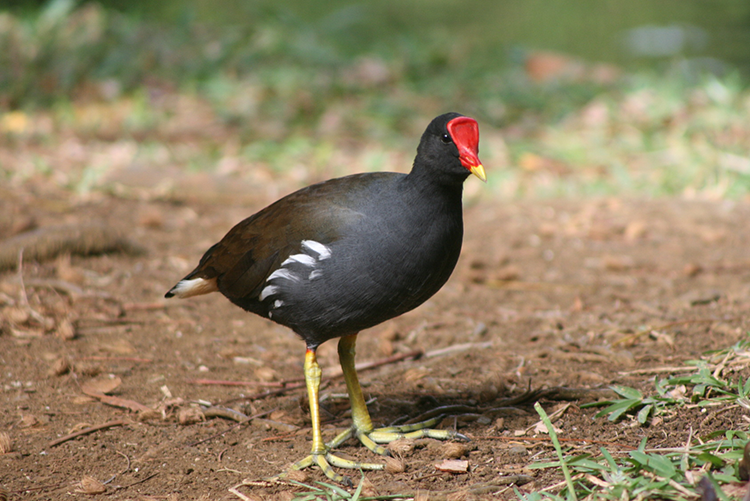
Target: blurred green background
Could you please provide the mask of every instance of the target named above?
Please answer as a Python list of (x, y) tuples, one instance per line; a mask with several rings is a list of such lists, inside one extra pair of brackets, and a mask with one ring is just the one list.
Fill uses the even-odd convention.
[[(111, 185), (110, 171), (156, 162), (162, 145), (191, 143), (180, 156), (169, 146), (170, 162), (193, 170), (222, 171), (241, 177), (246, 169), (261, 169), (302, 183), (359, 170), (408, 170), (411, 153), (427, 120), (450, 109), (476, 117), (481, 123), (484, 162), (498, 167), (490, 183), (507, 196), (561, 196), (620, 193), (744, 198), (750, 190), (750, 96), (747, 83), (750, 72), (750, 2), (739, 0), (674, 0), (655, 2), (643, 0), (474, 0), (461, 2), (409, 0), (371, 2), (253, 1), (230, 0), (142, 1), (6, 0), (0, 15), (0, 126), (7, 148), (42, 140), (52, 144), (66, 130), (88, 145), (131, 141), (134, 157), (115, 166), (74, 166), (63, 182), (80, 193)], [(0, 173), (15, 182), (50, 173), (49, 161), (41, 154), (22, 169), (6, 158)], [(196, 130), (176, 135), (174, 127), (194, 118)], [(175, 96), (195, 100), (191, 113), (175, 104)], [(218, 128), (201, 136), (208, 123)]]

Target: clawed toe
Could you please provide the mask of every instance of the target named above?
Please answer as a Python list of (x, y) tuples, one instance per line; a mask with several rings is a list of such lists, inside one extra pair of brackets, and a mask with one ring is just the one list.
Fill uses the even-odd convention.
[[(345, 459), (328, 452), (321, 454), (312, 454), (301, 460), (291, 466), (291, 470), (300, 470), (314, 465), (318, 466), (325, 475), (330, 479), (349, 487), (353, 486), (352, 480), (348, 477), (337, 473), (332, 467), (347, 469), (376, 470), (383, 470), (386, 466), (383, 464), (361, 462)], [(282, 474), (278, 477), (283, 478), (286, 474)]]
[(430, 428), (437, 424), (442, 420), (443, 416), (439, 416), (422, 422), (407, 425), (379, 428), (374, 430), (368, 434), (369, 438), (376, 443), (389, 443), (396, 440), (405, 438), (408, 439), (431, 438), (441, 440), (446, 440), (457, 439), (463, 441), (471, 441), (468, 437), (453, 430), (445, 430)]

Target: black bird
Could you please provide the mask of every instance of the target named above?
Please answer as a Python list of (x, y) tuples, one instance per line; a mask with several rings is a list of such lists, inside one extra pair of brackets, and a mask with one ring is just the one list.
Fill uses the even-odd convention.
[[(336, 473), (331, 467), (382, 469), (383, 464), (357, 463), (336, 456), (330, 451), (353, 436), (371, 450), (385, 456), (389, 452), (377, 443), (388, 443), (401, 437), (466, 438), (452, 431), (431, 429), (437, 420), (408, 426), (374, 429), (359, 385), (354, 362), (357, 333), (418, 307), (440, 289), (451, 275), (460, 254), (463, 233), (462, 202), (463, 181), (472, 173), (486, 182), (486, 175), (478, 157), (479, 129), (476, 120), (452, 112), (434, 118), (422, 136), (410, 174), (381, 172), (350, 175), (306, 187), (283, 198), (237, 224), (202, 256), (199, 265), (165, 295), (183, 298), (219, 291), (239, 307), (293, 329), (307, 344), (304, 371), (309, 398), (313, 437), (311, 455), (292, 466), (298, 470), (316, 463), (331, 480), (348, 483), (348, 479)], [(316, 360), (316, 349), (321, 343), (339, 336), (338, 352), (352, 408), (353, 425), (327, 445), (322, 441), (318, 401), (321, 370)]]

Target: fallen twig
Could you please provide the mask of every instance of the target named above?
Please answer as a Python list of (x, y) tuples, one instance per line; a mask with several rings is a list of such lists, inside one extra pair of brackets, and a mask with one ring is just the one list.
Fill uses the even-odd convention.
[(242, 401), (249, 401), (262, 399), (267, 397), (280, 395), (292, 390), (304, 388), (306, 387), (306, 383), (302, 382), (301, 383), (291, 384), (283, 388), (252, 394), (247, 396), (230, 399), (219, 403), (224, 405), (230, 403)]
[(261, 440), (261, 442), (264, 442), (278, 440), (284, 440), (288, 439), (292, 437), (296, 434), (296, 431), (292, 432), (290, 432), (280, 435), (276, 435), (271, 437), (267, 437)]
[(241, 412), (236, 410), (224, 407), (211, 406), (202, 410), (203, 414), (205, 418), (219, 417), (231, 420), (238, 422), (242, 422), (248, 419), (248, 416)]
[(491, 347), (493, 343), (491, 342), (485, 342), (481, 343), (470, 343), (456, 344), (445, 348), (433, 350), (424, 353), (424, 358), (432, 358), (469, 350), (472, 349), (485, 349)]
[(233, 386), (255, 386), (268, 387), (281, 388), (285, 387), (287, 383), (283, 381), (277, 382), (253, 381), (236, 381), (224, 380), (202, 379), (187, 379), (186, 383), (190, 384), (201, 385)]
[(50, 442), (48, 445), (49, 448), (54, 447), (63, 443), (81, 436), (118, 426), (124, 426), (129, 424), (129, 420), (115, 420), (98, 425), (86, 428), (59, 438)]
[(149, 359), (134, 357), (122, 357), (116, 356), (112, 357), (106, 356), (87, 356), (74, 359), (81, 361), (123, 361), (145, 363), (149, 363), (154, 361)]
[(675, 372), (679, 373), (684, 372), (692, 372), (696, 371), (696, 366), (677, 366), (673, 367), (667, 367), (653, 368), (641, 369), (629, 371), (622, 371), (617, 373), (624, 376), (635, 375), (646, 375), (651, 374), (670, 373)]
[[(409, 359), (418, 359), (426, 355), (423, 350), (418, 349), (406, 353), (394, 355), (386, 358), (374, 361), (360, 363), (355, 365), (356, 372), (361, 372), (389, 364)], [(339, 366), (329, 372), (333, 374), (329, 373), (328, 378), (332, 379), (334, 378), (343, 377), (343, 371)]]
[[(207, 385), (234, 386), (256, 386), (289, 389), (297, 388), (300, 383), (304, 383), (304, 378), (293, 378), (275, 382), (251, 381), (237, 381), (202, 379), (189, 379), (185, 381), (190, 384)], [(356, 365), (355, 369), (360, 372), (408, 359), (417, 359), (425, 354), (423, 350), (414, 350), (407, 353), (400, 354), (374, 361), (366, 362)], [(342, 368), (338, 367), (330, 370), (323, 380), (329, 380), (343, 377), (343, 373)]]
[(273, 409), (268, 411), (251, 416), (247, 417), (246, 419), (235, 424), (220, 432), (210, 436), (206, 438), (186, 445), (188, 447), (193, 447), (206, 442), (223, 435), (241, 426), (250, 422), (254, 419), (270, 414), (277, 409)]
[[(549, 420), (552, 424), (563, 414), (567, 411), (571, 404), (567, 403), (559, 409), (548, 416)], [(544, 424), (542, 420), (541, 420), (528, 427), (524, 431), (524, 435), (530, 431), (538, 428), (539, 426)]]
[(153, 409), (136, 401), (115, 396), (111, 396), (104, 393), (94, 386), (84, 384), (80, 386), (81, 391), (88, 396), (98, 399), (105, 404), (120, 408), (125, 408), (135, 412), (151, 412)]
[(114, 486), (112, 489), (116, 491), (129, 488), (130, 487), (143, 483), (153, 478), (159, 474), (159, 472), (156, 472), (144, 478), (126, 485), (120, 486)]

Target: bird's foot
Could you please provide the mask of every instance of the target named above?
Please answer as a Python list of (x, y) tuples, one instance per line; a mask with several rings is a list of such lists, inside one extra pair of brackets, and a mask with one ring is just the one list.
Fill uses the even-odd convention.
[[(349, 477), (337, 473), (332, 467), (347, 469), (376, 470), (383, 470), (385, 466), (384, 464), (358, 462), (340, 457), (328, 452), (314, 453), (299, 461), (290, 467), (293, 470), (301, 470), (310, 466), (317, 465), (328, 478), (349, 487), (353, 487), (353, 483)], [(286, 474), (282, 474), (278, 477), (283, 478)]]
[[(347, 486), (353, 487), (351, 478), (337, 473), (333, 468), (372, 470), (384, 470), (387, 465), (379, 463), (367, 463), (346, 459), (329, 452), (333, 449), (338, 447), (351, 438), (355, 438), (372, 452), (384, 456), (391, 456), (390, 450), (378, 444), (387, 444), (400, 439), (407, 439), (430, 438), (441, 440), (455, 440), (469, 441), (468, 437), (455, 431), (430, 428), (440, 422), (443, 416), (439, 416), (426, 421), (407, 425), (378, 428), (366, 432), (353, 426), (336, 436), (330, 443), (326, 444), (326, 450), (319, 453), (313, 453), (291, 466), (291, 470), (301, 470), (313, 466), (318, 466), (329, 479)], [(286, 474), (282, 474), (278, 477), (283, 478)]]
[(441, 440), (448, 440), (455, 439), (465, 441), (471, 440), (464, 435), (453, 430), (446, 430), (430, 428), (440, 422), (444, 416), (437, 417), (418, 423), (398, 426), (378, 428), (368, 431), (360, 430), (353, 426), (340, 434), (327, 444), (327, 448), (332, 449), (336, 448), (350, 438), (355, 437), (366, 447), (373, 452), (380, 455), (391, 456), (389, 450), (379, 444), (387, 444), (400, 439), (408, 439), (431, 438)]

